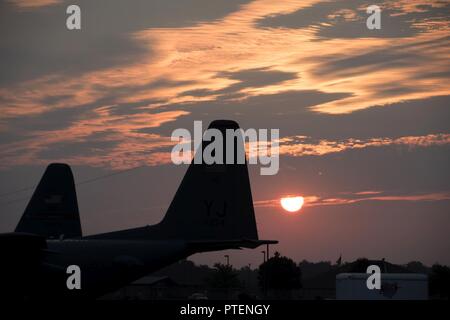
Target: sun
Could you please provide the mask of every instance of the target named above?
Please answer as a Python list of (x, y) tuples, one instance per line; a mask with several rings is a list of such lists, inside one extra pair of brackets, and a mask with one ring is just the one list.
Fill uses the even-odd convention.
[(289, 212), (294, 212), (299, 211), (302, 207), (304, 203), (304, 198), (300, 196), (291, 196), (289, 197), (282, 197), (280, 201), (282, 208)]

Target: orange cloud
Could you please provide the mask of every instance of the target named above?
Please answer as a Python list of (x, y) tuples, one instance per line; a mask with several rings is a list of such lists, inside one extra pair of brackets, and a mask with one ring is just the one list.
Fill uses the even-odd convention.
[[(308, 195), (303, 197), (305, 198), (304, 207), (310, 207), (338, 205), (346, 205), (360, 202), (371, 201), (437, 201), (450, 200), (450, 192), (427, 193), (412, 195), (387, 195), (360, 197), (365, 192), (357, 192), (345, 197), (327, 197)], [(255, 208), (280, 208), (279, 199), (271, 199), (269, 200), (258, 200), (254, 201)]]
[(293, 137), (288, 137), (280, 139), (280, 154), (299, 157), (300, 156), (320, 156), (332, 153), (341, 152), (354, 149), (361, 149), (371, 147), (379, 147), (397, 145), (404, 145), (412, 148), (417, 147), (440, 146), (450, 144), (450, 134), (430, 134), (423, 136), (408, 136), (396, 138), (349, 139), (338, 141), (324, 140), (320, 140), (316, 142), (307, 142), (308, 138), (303, 136)]
[[(424, 24), (442, 23), (442, 21), (424, 20), (416, 27), (424, 29), (421, 33), (410, 37), (398, 38), (377, 38), (319, 39), (320, 25), (294, 29), (284, 28), (262, 28), (257, 23), (262, 19), (276, 15), (293, 13), (316, 4), (321, 1), (277, 1), (257, 0), (243, 6), (237, 11), (217, 21), (200, 23), (192, 27), (172, 28), (152, 28), (137, 32), (130, 36), (143, 47), (147, 47), (152, 54), (143, 59), (124, 66), (86, 73), (76, 79), (69, 79), (62, 75), (51, 75), (10, 88), (0, 90), (5, 102), (5, 109), (0, 118), (45, 112), (52, 108), (67, 107), (95, 102), (107, 93), (121, 88), (142, 86), (163, 79), (168, 83), (153, 89), (143, 88), (130, 94), (117, 97), (117, 103), (132, 103), (157, 98), (166, 104), (174, 103), (216, 100), (218, 95), (195, 97), (181, 94), (186, 91), (223, 89), (236, 82), (225, 77), (216, 76), (224, 71), (231, 72), (260, 68), (296, 74), (300, 77), (278, 84), (253, 88), (244, 88), (240, 90), (245, 97), (297, 90), (317, 90), (328, 93), (351, 93), (349, 97), (316, 105), (313, 110), (328, 113), (346, 113), (376, 105), (386, 105), (412, 99), (421, 99), (450, 93), (445, 76), (423, 77), (431, 73), (439, 74), (448, 69), (449, 47), (445, 45), (449, 30), (448, 22), (428, 29)], [(397, 64), (383, 65), (377, 68), (370, 62), (343, 70), (329, 70), (325, 73), (317, 74), (317, 70), (323, 69), (325, 63), (332, 63), (342, 57), (353, 58), (377, 52), (392, 52), (398, 55), (416, 55), (415, 59)], [(401, 12), (414, 12), (423, 2), (415, 1), (413, 6), (406, 0), (395, 6)], [(65, 95), (69, 97), (56, 104), (47, 106), (40, 102), (48, 95)], [(384, 94), (390, 83), (395, 85), (396, 93)], [(192, 80), (196, 82), (182, 85), (172, 84)], [(426, 5), (439, 5), (439, 1), (431, 4), (427, 0)], [(442, 46), (433, 42), (441, 40)]]
[(12, 3), (16, 6), (23, 9), (28, 9), (41, 7), (53, 5), (60, 3), (61, 3), (61, 0), (6, 0), (11, 3)]
[(355, 195), (371, 195), (383, 193), (381, 191), (377, 191), (367, 190), (369, 191), (364, 191), (356, 192)]
[[(171, 111), (156, 113), (136, 114), (124, 116), (116, 116), (111, 114), (109, 106), (97, 108), (90, 118), (81, 120), (66, 128), (49, 132), (44, 131), (35, 133), (32, 138), (4, 145), (0, 154), (2, 161), (1, 167), (34, 163), (46, 164), (49, 159), (42, 159), (39, 154), (43, 151), (52, 149), (57, 144), (80, 142), (92, 142), (92, 136), (96, 134), (108, 133), (100, 140), (104, 142), (110, 141), (116, 142), (115, 146), (109, 150), (99, 150), (91, 155), (76, 155), (66, 156), (62, 155), (58, 158), (51, 158), (52, 161), (68, 162), (72, 164), (79, 164), (109, 167), (115, 169), (123, 169), (145, 164), (153, 165), (167, 163), (170, 158), (170, 151), (167, 156), (155, 150), (174, 145), (170, 138), (156, 134), (140, 133), (140, 129), (156, 128), (163, 124), (174, 120), (180, 116), (190, 114), (185, 111)], [(97, 150), (88, 149), (92, 152)]]
[[(50, 74), (38, 79), (0, 88), (2, 111), (0, 115), (0, 133), (10, 130), (8, 120), (12, 118), (29, 117), (56, 110), (94, 105), (94, 118), (80, 120), (72, 126), (57, 132), (36, 132), (36, 138), (2, 146), (8, 163), (17, 163), (12, 157), (14, 150), (20, 154), (19, 163), (34, 162), (39, 149), (50, 147), (54, 142), (75, 142), (97, 131), (116, 130), (115, 138), (124, 140), (118, 145), (128, 149), (128, 153), (107, 153), (103, 162), (111, 161), (112, 157), (125, 156), (125, 159), (115, 159), (114, 163), (124, 164), (131, 160), (129, 153), (139, 154), (147, 137), (136, 130), (175, 120), (187, 113), (183, 111), (154, 114), (147, 113), (175, 103), (193, 104), (200, 101), (215, 101), (222, 98), (213, 91), (227, 88), (237, 82), (225, 74), (253, 69), (287, 72), (298, 76), (280, 83), (239, 88), (237, 99), (292, 91), (315, 90), (327, 93), (348, 93), (347, 97), (315, 105), (312, 111), (330, 113), (347, 113), (377, 105), (387, 105), (407, 100), (420, 99), (450, 94), (445, 74), (449, 71), (448, 21), (425, 19), (413, 25), (422, 31), (412, 36), (399, 38), (320, 38), (319, 33), (322, 27), (333, 24), (333, 20), (326, 20), (321, 24), (298, 28), (280, 28), (260, 27), (259, 22), (264, 18), (294, 13), (322, 2), (317, 0), (293, 1), (254, 0), (219, 20), (198, 23), (194, 26), (174, 28), (151, 28), (133, 33), (130, 37), (149, 52), (140, 59), (124, 65), (86, 72), (74, 78), (64, 74)], [(319, 155), (351, 149), (396, 144), (416, 146), (448, 143), (448, 135), (430, 135), (425, 137), (384, 138), (365, 140), (328, 141), (324, 140), (314, 144), (296, 143), (286, 140), (280, 150), (281, 154), (300, 155)], [(370, 61), (342, 69), (335, 68), (341, 57), (359, 59), (365, 55), (382, 55), (387, 52), (400, 56), (414, 56), (409, 60), (400, 58), (401, 64), (375, 65)], [(403, 13), (425, 10), (423, 4), (440, 7), (441, 1), (401, 1), (397, 4), (389, 0), (386, 4)], [(99, 102), (108, 98), (115, 105), (141, 104), (140, 111), (134, 115), (113, 115)], [(23, 7), (55, 4), (54, 0), (31, 1), (17, 0), (16, 4)], [(212, 93), (199, 97), (183, 93), (201, 90)], [(354, 13), (341, 11), (348, 21), (354, 19)], [(43, 102), (54, 96), (61, 98), (51, 103)], [(80, 161), (97, 161), (81, 157)]]

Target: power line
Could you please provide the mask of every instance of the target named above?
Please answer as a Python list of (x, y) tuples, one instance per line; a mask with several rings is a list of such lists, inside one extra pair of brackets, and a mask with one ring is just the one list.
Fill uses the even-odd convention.
[(26, 191), (31, 190), (35, 188), (35, 186), (31, 186), (27, 187), (13, 191), (1, 194), (0, 193), (0, 197), (3, 197), (19, 193)]
[(114, 172), (100, 176), (94, 178), (88, 179), (85, 180), (75, 184), (77, 186), (78, 186), (90, 183), (107, 178), (121, 174), (136, 170), (141, 168), (144, 166), (137, 166), (139, 167), (135, 167), (126, 169), (119, 171)]
[(29, 197), (23, 197), (25, 198), (21, 198), (8, 201), (2, 202), (0, 202), (0, 205), (3, 206), (18, 202), (21, 202), (29, 199)]
[[(110, 173), (89, 179), (84, 180), (78, 183), (74, 183), (76, 187), (87, 184), (118, 175), (136, 170), (141, 168), (144, 166), (139, 166), (137, 167), (130, 168)], [(19, 193), (35, 189), (36, 186), (30, 186), (28, 187), (22, 188), (17, 190), (1, 194), (0, 193), (0, 198)], [(28, 197), (24, 197), (26, 198), (21, 198), (3, 202), (0, 202), (0, 205), (6, 205), (17, 202), (23, 201), (28, 199)]]

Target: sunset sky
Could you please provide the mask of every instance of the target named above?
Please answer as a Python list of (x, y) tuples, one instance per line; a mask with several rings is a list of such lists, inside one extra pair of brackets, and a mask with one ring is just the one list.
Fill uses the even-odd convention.
[[(188, 166), (174, 166), (170, 160), (172, 130), (179, 128), (193, 129), (194, 120), (234, 119), (244, 128), (280, 128), (280, 172), (273, 176), (260, 176), (258, 166), (249, 167), (260, 238), (281, 241), (274, 249), (297, 260), (337, 260), (340, 254), (346, 262), (361, 257), (403, 263), (416, 259), (428, 264), (450, 262), (450, 2), (434, 0), (367, 1), (181, 0), (76, 0), (0, 0), (0, 232), (12, 231), (47, 164), (51, 162), (66, 162), (72, 165), (76, 181), (83, 232), (90, 234), (156, 223), (162, 218)], [(229, 252), (231, 263), (256, 265), (262, 261), (261, 249)], [(66, 30), (66, 7), (76, 3), (81, 7), (82, 31)], [(305, 204), (297, 214), (289, 214), (280, 207), (280, 198), (288, 194), (304, 196)], [(374, 3), (382, 9), (381, 30), (368, 30), (366, 8)], [(193, 260), (203, 263), (223, 262), (224, 252), (196, 255)], [(107, 174), (115, 174), (106, 179), (88, 181)]]

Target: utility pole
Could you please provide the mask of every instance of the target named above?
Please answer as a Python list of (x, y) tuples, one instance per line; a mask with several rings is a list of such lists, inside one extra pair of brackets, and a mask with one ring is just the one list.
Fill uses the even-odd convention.
[(248, 266), (248, 270), (247, 279), (248, 277), (247, 282), (248, 280), (247, 284), (247, 287), (250, 288), (250, 283), (251, 269), (251, 265), (249, 262)]
[[(267, 274), (266, 276), (267, 268), (267, 264), (264, 269), (261, 270), (261, 272), (263, 279), (263, 291), (264, 297), (267, 297)], [(264, 250), (260, 252), (263, 253), (263, 258), (264, 264), (267, 260), (266, 259), (266, 251)]]

